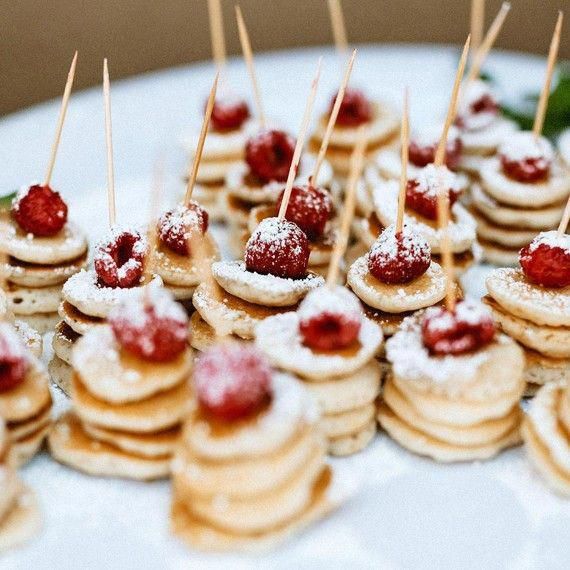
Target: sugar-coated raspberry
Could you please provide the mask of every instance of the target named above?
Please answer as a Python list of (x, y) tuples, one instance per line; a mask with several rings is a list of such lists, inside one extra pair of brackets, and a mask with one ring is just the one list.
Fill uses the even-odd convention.
[(253, 137), (249, 139), (246, 145), (246, 161), (252, 173), (263, 182), (275, 181), (282, 182), (286, 181), (292, 161), (295, 147), (295, 140), (285, 132), (277, 130), (263, 130)]
[(29, 364), (27, 357), (25, 348), (16, 331), (7, 323), (0, 323), (0, 393), (8, 391), (20, 385), (24, 380)]
[(554, 156), (554, 152), (551, 143), (543, 137), (535, 137), (532, 132), (522, 131), (513, 134), (499, 147), (498, 151), (503, 171), (508, 177), (523, 183), (533, 183), (542, 181), (548, 178)]
[(570, 237), (567, 233), (559, 237), (556, 231), (541, 232), (529, 245), (521, 249), (519, 256), (519, 260), (522, 270), (529, 281), (540, 286), (552, 288), (561, 288), (570, 286)]
[(489, 85), (485, 81), (479, 80), (474, 80), (464, 86), (464, 91), (459, 102), (456, 123), (457, 126), (470, 131), (483, 129), (489, 126), (496, 118), (500, 110), (499, 104), (494, 94)]
[(227, 421), (237, 420), (250, 415), (259, 410), (271, 395), (271, 385), (272, 371), (267, 361), (253, 346), (242, 344), (228, 342), (218, 344), (204, 352), (197, 360), (194, 370), (194, 383), (198, 400), (201, 406), (215, 417)]
[(300, 332), (305, 345), (313, 349), (327, 351), (343, 349), (353, 344), (356, 340), (360, 331), (362, 318), (362, 309), (357, 297), (345, 287), (336, 287), (332, 289), (328, 287), (322, 287), (310, 292), (302, 302), (298, 311)]
[(400, 284), (407, 283), (423, 275), (429, 267), (431, 262), (431, 250), (429, 244), (422, 236), (405, 225), (400, 233), (396, 233), (395, 226), (391, 226), (382, 232), (372, 247), (368, 255), (368, 267), (371, 274), (377, 279), (384, 283), (391, 284)]
[(245, 100), (237, 99), (216, 99), (212, 112), (210, 123), (212, 130), (220, 132), (224, 132), (239, 129), (246, 120), (250, 117), (250, 113), (248, 105)]
[(193, 239), (206, 233), (209, 222), (209, 217), (207, 211), (196, 202), (192, 201), (188, 204), (180, 204), (174, 208), (165, 212), (159, 219), (157, 228), (160, 241), (167, 247), (177, 254), (186, 256), (190, 254), (190, 245)]
[[(345, 92), (339, 111), (336, 124), (345, 127), (355, 127), (371, 121), (373, 116), (373, 109), (372, 105), (365, 95), (361, 90), (348, 88)], [(331, 100), (329, 111), (329, 115), (332, 111), (336, 97), (336, 93)]]
[(278, 277), (295, 279), (302, 278), (306, 276), (310, 251), (308, 238), (302, 230), (294, 223), (287, 220), (280, 221), (276, 216), (262, 220), (247, 242), (244, 257), (247, 270), (262, 274), (270, 274)]
[(101, 285), (112, 287), (129, 288), (139, 284), (143, 276), (145, 259), (148, 252), (148, 244), (145, 238), (137, 231), (123, 230), (115, 230), (109, 239), (101, 242), (97, 245), (94, 257), (94, 267)]
[(550, 164), (542, 158), (528, 158), (521, 160), (509, 160), (503, 155), (501, 155), (501, 165), (505, 174), (509, 177), (519, 182), (528, 183), (538, 182), (548, 178), (550, 170)]
[(142, 359), (155, 362), (165, 362), (173, 360), (184, 351), (188, 344), (188, 317), (182, 308), (166, 290), (151, 286), (148, 290), (126, 300), (115, 308), (109, 315), (109, 323), (118, 342), (122, 348)]
[[(417, 140), (411, 139), (409, 146), (409, 159), (411, 163), (418, 167), (423, 167), (434, 162), (435, 156), (437, 149), (437, 143), (427, 144), (423, 144)], [(461, 156), (462, 150), (462, 143), (459, 137), (449, 138), (446, 146), (445, 163), (448, 168), (453, 171), (457, 170)]]
[[(286, 219), (295, 223), (300, 227), (310, 240), (315, 240), (323, 235), (327, 221), (332, 217), (334, 208), (332, 198), (330, 194), (327, 190), (309, 185), (293, 186), (285, 215)], [(284, 193), (284, 190), (279, 197), (276, 210), (278, 213)]]
[(422, 336), (424, 344), (433, 355), (457, 355), (472, 352), (490, 343), (495, 336), (496, 328), (490, 313), (480, 304), (467, 300), (458, 303), (452, 313), (444, 307), (433, 307), (427, 310), (422, 323)]
[(11, 213), (14, 219), (24, 231), (39, 237), (48, 237), (56, 234), (65, 226), (68, 211), (67, 206), (58, 192), (53, 191), (49, 186), (41, 185), (33, 185), (27, 189), (19, 191), (12, 204)]

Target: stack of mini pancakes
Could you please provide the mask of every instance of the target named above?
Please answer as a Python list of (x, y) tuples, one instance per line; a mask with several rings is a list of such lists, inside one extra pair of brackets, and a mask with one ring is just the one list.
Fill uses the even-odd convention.
[(192, 354), (189, 348), (172, 361), (159, 363), (143, 360), (121, 348), (108, 324), (90, 330), (77, 342), (72, 354), (71, 394), (73, 409), (57, 421), (49, 439), (51, 453), (59, 461), (81, 471), (94, 475), (149, 480), (168, 476), (173, 452), (179, 437), (181, 423), (188, 411), (191, 393), (188, 381), (192, 365)]
[(196, 549), (213, 551), (233, 550), (256, 551), (270, 549), (330, 511), (335, 506), (330, 497), (332, 471), (325, 463), (326, 445), (318, 426), (318, 413), (311, 399), (300, 384), (288, 375), (274, 373), (272, 381), (271, 402), (253, 416), (238, 421), (228, 422), (214, 418), (197, 404), (187, 420), (173, 464), (173, 501), (171, 517), (173, 532)]
[(531, 403), (523, 424), (522, 432), (527, 452), (532, 463), (553, 490), (565, 496), (570, 496), (570, 392), (568, 379), (561, 381), (553, 382), (544, 386), (540, 389)]
[(414, 316), (405, 321), (400, 331), (387, 342), (387, 357), (393, 367), (392, 373), (385, 384), (378, 419), (381, 425), (395, 441), (412, 452), (430, 457), (441, 462), (480, 460), (490, 458), (503, 449), (520, 443), (520, 430), (521, 414), (519, 401), (524, 389), (523, 372), (524, 360), (522, 352), (515, 342), (503, 335), (487, 346), (471, 354), (441, 357), (431, 356), (422, 341), (420, 317)]
[(520, 343), (523, 347), (526, 359), (525, 376), (528, 394), (533, 394), (539, 386), (552, 382), (569, 379), (570, 375), (570, 287), (559, 289), (550, 289), (529, 283), (521, 269), (504, 268), (493, 271), (486, 280), (488, 294), (483, 300), (491, 309), (495, 319), (504, 332)]
[(10, 444), (8, 435), (5, 429), (3, 420), (0, 416), (0, 554), (10, 548), (18, 546), (25, 542), (38, 532), (41, 523), (39, 511), (34, 494), (21, 481), (11, 465), (9, 460), (10, 454)]

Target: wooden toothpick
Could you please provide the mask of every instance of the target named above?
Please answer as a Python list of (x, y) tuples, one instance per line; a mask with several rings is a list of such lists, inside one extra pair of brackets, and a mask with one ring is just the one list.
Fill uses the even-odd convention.
[(402, 232), (406, 198), (407, 174), (409, 154), (409, 99), (408, 88), (406, 88), (404, 94), (404, 99), (401, 129), (401, 166), (400, 185), (398, 201), (398, 209), (396, 225), (396, 234)]
[(470, 30), (472, 41), (472, 53), (476, 53), (480, 47), (483, 36), (485, 13), (485, 0), (472, 0), (471, 5), (471, 13)]
[(115, 226), (116, 222), (116, 209), (115, 198), (114, 175), (113, 149), (112, 138), (111, 106), (109, 74), (107, 57), (104, 60), (103, 83), (104, 104), (105, 112), (105, 130), (106, 140), (107, 162), (107, 188), (108, 200), (109, 224), (111, 228)]
[(445, 301), (447, 310), (451, 312), (455, 311), (455, 305), (456, 301), (455, 294), (455, 273), (453, 255), (451, 249), (449, 234), (449, 221), (450, 217), (449, 208), (449, 194), (443, 186), (443, 181), (439, 182), (437, 197), (438, 221), (438, 225), (440, 232), (440, 244), (442, 264), (446, 280), (446, 292)]
[(221, 72), (225, 66), (226, 62), (226, 48), (223, 24), (223, 18), (220, 0), (208, 0), (208, 5), (210, 32), (211, 37), (212, 55), (219, 72)]
[(205, 141), (207, 134), (212, 112), (215, 102), (217, 87), (220, 73), (219, 70), (216, 74), (208, 99), (205, 111), (202, 125), (196, 150), (193, 159), (190, 171), (188, 177), (186, 192), (184, 200), (184, 204), (188, 205), (191, 199), (197, 176)]
[(285, 189), (278, 214), (278, 219), (282, 222), (285, 216), (295, 177), (299, 163), (311, 117), (312, 110), (318, 86), (321, 70), (322, 56), (318, 62), (316, 73), (312, 83), (310, 94), (306, 104), (305, 110), (300, 130), (297, 139)]
[(437, 166), (442, 166), (445, 160), (445, 155), (447, 142), (448, 132), (455, 119), (458, 98), (460, 87), (464, 72), (470, 44), (470, 36), (468, 36), (464, 46), (461, 58), (459, 62), (455, 80), (451, 96), (445, 123), (435, 156), (434, 163)]
[(569, 196), (562, 218), (557, 231), (558, 237), (562, 237), (566, 230), (570, 221), (570, 196)]
[[(496, 40), (508, 13), (509, 13), (511, 6), (509, 2), (503, 2), (503, 3), (498, 13), (490, 27), (480, 47), (475, 51), (473, 60), (467, 79), (467, 83), (468, 83), (475, 79), (479, 74), (482, 66)], [(472, 45), (472, 53), (475, 48)]]
[(337, 284), (340, 262), (345, 252), (348, 242), (351, 224), (354, 215), (356, 196), (356, 188), (363, 169), (365, 152), (368, 141), (367, 127), (363, 125), (359, 127), (358, 140), (351, 156), (349, 177), (344, 205), (340, 231), (335, 243), (327, 274), (326, 283), (328, 287), (333, 287)]
[(549, 51), (545, 81), (541, 92), (538, 104), (533, 127), (533, 135), (537, 138), (541, 135), (547, 108), (550, 91), (552, 77), (558, 53), (563, 19), (563, 12), (559, 11), (557, 20)]
[(263, 106), (255, 69), (251, 45), (248, 33), (242, 14), (240, 7), (236, 5), (235, 9), (238, 27), (240, 42), (243, 54), (248, 70), (252, 84), (253, 91), (257, 109), (258, 117), (261, 128), (265, 128), (266, 124), (266, 119)]
[(331, 22), (335, 46), (339, 55), (344, 55), (348, 48), (346, 28), (340, 0), (328, 0), (328, 6)]
[(51, 179), (55, 163), (57, 153), (67, 110), (74, 79), (78, 54), (76, 50), (68, 74), (68, 75), (63, 95), (56, 129), (55, 138), (51, 149), (51, 153), (45, 178), (44, 183), (45, 186), (49, 186)]
[(332, 133), (335, 126), (336, 122), (352, 70), (357, 51), (355, 48), (347, 65), (346, 71), (335, 100), (324, 135), (310, 180), (313, 185), (317, 185), (318, 175), (326, 154)]

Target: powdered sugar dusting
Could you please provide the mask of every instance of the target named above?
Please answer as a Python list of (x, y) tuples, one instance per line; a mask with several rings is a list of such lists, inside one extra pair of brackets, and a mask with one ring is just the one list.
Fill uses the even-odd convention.
[(419, 259), (428, 263), (431, 261), (431, 250), (426, 240), (415, 230), (409, 224), (404, 224), (397, 238), (396, 235), (396, 226), (392, 225), (384, 230), (372, 246), (370, 253), (386, 262), (399, 260), (403, 256), (410, 258), (406, 261), (412, 262)]
[(462, 127), (469, 131), (475, 131), (485, 129), (492, 125), (497, 118), (497, 111), (476, 111), (477, 103), (485, 99), (489, 99), (496, 106), (497, 104), (495, 95), (488, 83), (479, 79), (476, 79), (463, 86), (458, 105), (457, 116), (460, 118)]
[(539, 246), (544, 245), (554, 248), (560, 248), (568, 255), (570, 255), (570, 235), (566, 234), (558, 235), (557, 231), (540, 232), (533, 240), (529, 246), (529, 252), (531, 253), (535, 251)]
[(430, 318), (430, 328), (444, 331), (452, 329), (456, 321), (460, 321), (470, 325), (475, 326), (485, 320), (492, 319), (490, 311), (480, 302), (469, 298), (456, 304), (455, 315), (448, 311), (441, 311), (441, 307), (430, 307), (425, 312), (425, 319)]
[(541, 160), (538, 164), (538, 168), (547, 168), (554, 159), (554, 151), (550, 142), (545, 137), (535, 137), (532, 132), (524, 131), (514, 133), (505, 140), (500, 146), (498, 151), (506, 160), (514, 162), (523, 161), (528, 159)]
[(336, 286), (334, 288), (326, 287), (321, 287), (310, 292), (301, 303), (297, 312), (300, 320), (308, 320), (324, 313), (345, 315), (353, 319), (360, 320), (362, 313), (362, 308), (358, 298), (356, 295), (344, 287)]
[[(428, 126), (414, 133), (411, 139), (411, 142), (415, 143), (419, 146), (424, 147), (437, 146), (442, 135), (443, 124), (437, 123)], [(460, 132), (458, 128), (454, 126), (451, 126), (448, 132), (447, 143), (449, 145), (460, 138)]]
[(465, 184), (464, 179), (451, 171), (445, 165), (437, 166), (430, 164), (419, 170), (414, 179), (417, 183), (414, 191), (432, 197), (437, 197), (441, 187), (456, 193), (461, 193), (465, 188)]

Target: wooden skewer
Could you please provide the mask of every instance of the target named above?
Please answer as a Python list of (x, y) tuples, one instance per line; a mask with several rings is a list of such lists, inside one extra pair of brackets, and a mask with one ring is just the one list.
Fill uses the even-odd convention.
[(218, 71), (222, 71), (226, 63), (226, 48), (223, 24), (223, 20), (221, 4), (221, 0), (208, 0), (208, 5), (210, 32), (213, 58), (216, 64)]
[(254, 63), (251, 45), (248, 33), (242, 14), (240, 7), (236, 5), (235, 7), (240, 41), (241, 47), (251, 80), (260, 124), (261, 128), (265, 128), (266, 124), (266, 120), (256, 73)]
[(188, 205), (191, 199), (197, 176), (205, 141), (207, 134), (212, 112), (215, 102), (217, 87), (220, 73), (219, 70), (216, 74), (208, 99), (202, 125), (196, 150), (188, 177), (186, 192), (184, 200), (184, 204)]
[(454, 312), (456, 301), (455, 294), (455, 273), (453, 256), (450, 243), (449, 234), (449, 221), (450, 217), (449, 208), (449, 194), (440, 181), (438, 192), (437, 200), (438, 216), (438, 226), (440, 231), (441, 255), (443, 268), (446, 279), (446, 293), (445, 300), (447, 311)]
[(508, 13), (509, 13), (511, 6), (509, 2), (503, 2), (499, 11), (488, 31), (481, 45), (474, 54), (474, 58), (467, 78), (467, 83), (471, 82), (477, 77), (484, 62), (496, 40)]
[(340, 55), (344, 55), (348, 48), (348, 43), (345, 22), (340, 0), (328, 0), (328, 6), (331, 22), (334, 40), (337, 51)]
[(310, 180), (312, 184), (317, 185), (318, 175), (326, 154), (330, 140), (340, 109), (352, 70), (357, 51), (355, 48), (348, 63), (344, 77), (342, 81), (334, 103), (320, 148)]
[(356, 196), (356, 188), (363, 169), (365, 152), (368, 141), (367, 128), (363, 125), (359, 127), (358, 140), (351, 156), (349, 177), (346, 196), (345, 198), (340, 231), (335, 244), (327, 274), (326, 282), (327, 286), (332, 288), (336, 285), (338, 278), (338, 273), (341, 260), (347, 247), (351, 224), (354, 215)]
[(396, 225), (396, 235), (402, 231), (405, 208), (407, 179), (407, 174), (409, 155), (409, 99), (408, 88), (406, 88), (404, 94), (404, 99), (401, 130), (401, 166), (400, 185), (398, 201), (398, 209)]
[(297, 139), (285, 189), (278, 214), (279, 222), (284, 220), (295, 177), (299, 163), (311, 117), (312, 110), (318, 86), (321, 70), (322, 56), (318, 62), (316, 73), (312, 83), (310, 94), (306, 104), (305, 110), (300, 130)]
[(464, 72), (470, 44), (470, 36), (468, 36), (464, 46), (461, 58), (458, 67), (449, 105), (445, 123), (438, 146), (434, 161), (435, 166), (442, 166), (444, 162), (447, 142), (448, 132), (455, 118), (460, 87)]
[(570, 197), (569, 197), (560, 223), (557, 231), (558, 237), (562, 237), (566, 230), (570, 221)]
[(563, 12), (559, 11), (557, 20), (549, 51), (545, 81), (540, 96), (535, 117), (533, 128), (533, 135), (537, 138), (541, 135), (547, 108), (550, 91), (552, 77), (558, 53), (563, 19)]
[(470, 28), (473, 52), (478, 52), (483, 36), (485, 13), (485, 0), (472, 0), (471, 5), (471, 17)]
[(76, 50), (68, 74), (68, 75), (61, 104), (56, 130), (55, 138), (52, 146), (50, 158), (45, 178), (44, 185), (49, 186), (51, 179), (62, 132), (74, 79), (78, 54)]
[(116, 222), (116, 208), (115, 197), (113, 153), (112, 134), (111, 109), (110, 88), (108, 65), (107, 57), (104, 60), (103, 87), (105, 114), (105, 128), (106, 140), (107, 162), (107, 190), (108, 198), (109, 224), (111, 228), (115, 226)]

